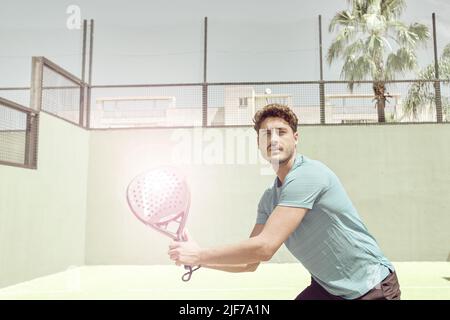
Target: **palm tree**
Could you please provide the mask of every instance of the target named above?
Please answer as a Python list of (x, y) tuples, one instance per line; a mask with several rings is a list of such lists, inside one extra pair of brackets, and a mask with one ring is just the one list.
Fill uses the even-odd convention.
[[(340, 77), (348, 81), (373, 80), (373, 89), (379, 122), (385, 122), (385, 107), (387, 95), (386, 90), (386, 81), (393, 80), (398, 73), (402, 74), (417, 68), (417, 58), (414, 50), (421, 44), (425, 45), (430, 36), (428, 29), (425, 25), (417, 23), (407, 25), (398, 19), (400, 15), (406, 6), (406, 0), (348, 0), (351, 9), (338, 12), (331, 21), (329, 27), (329, 32), (339, 31), (327, 52), (327, 60), (329, 64), (340, 58), (344, 61)], [(349, 89), (353, 91), (353, 83), (349, 82)]]
[[(412, 116), (416, 119), (420, 108), (434, 105), (436, 96), (434, 89), (434, 82), (431, 81), (435, 79), (435, 66), (433, 63), (422, 69), (418, 74), (418, 79), (427, 80), (415, 82), (409, 88), (407, 96), (403, 105), (403, 111), (405, 115)], [(438, 61), (439, 75), (440, 79), (447, 81), (447, 86), (450, 79), (450, 44), (447, 44), (443, 51), (443, 52)], [(442, 107), (443, 113), (447, 118), (450, 113), (450, 102), (448, 97), (442, 97)]]

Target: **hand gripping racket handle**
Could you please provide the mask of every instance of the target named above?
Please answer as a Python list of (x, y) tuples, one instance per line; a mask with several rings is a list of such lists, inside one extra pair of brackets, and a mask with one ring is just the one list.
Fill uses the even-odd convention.
[[(193, 272), (197, 270), (201, 267), (200, 265), (195, 267), (184, 265), (185, 270), (189, 270), (187, 272), (183, 274), (182, 279), (185, 282), (189, 281), (191, 278)], [(187, 240), (183, 235), (183, 233), (179, 233), (178, 236), (178, 241), (187, 241)]]

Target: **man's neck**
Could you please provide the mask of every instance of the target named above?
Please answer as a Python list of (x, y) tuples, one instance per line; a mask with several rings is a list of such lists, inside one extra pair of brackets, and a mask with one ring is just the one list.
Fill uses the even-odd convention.
[(281, 184), (283, 184), (285, 178), (287, 174), (288, 174), (294, 163), (295, 162), (296, 154), (294, 153), (292, 157), (287, 161), (282, 164), (279, 165), (278, 170), (276, 170), (276, 174), (277, 174), (279, 181), (280, 179)]

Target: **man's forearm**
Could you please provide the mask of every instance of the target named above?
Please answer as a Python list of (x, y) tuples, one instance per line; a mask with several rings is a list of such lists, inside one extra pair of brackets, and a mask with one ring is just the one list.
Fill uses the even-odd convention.
[(235, 244), (214, 248), (202, 249), (200, 256), (200, 264), (222, 265), (225, 264), (251, 264), (269, 260), (273, 254), (272, 251), (267, 244), (258, 237), (254, 237)]
[(230, 265), (224, 265), (210, 264), (202, 265), (202, 267), (212, 269), (228, 272), (234, 273), (245, 272), (250, 272), (255, 271), (259, 264), (260, 263), (254, 263), (252, 264), (237, 264), (233, 265), (229, 264)]

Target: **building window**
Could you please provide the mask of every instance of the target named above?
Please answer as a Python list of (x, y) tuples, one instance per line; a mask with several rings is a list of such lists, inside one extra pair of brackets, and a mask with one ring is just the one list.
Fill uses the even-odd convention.
[(248, 98), (246, 97), (244, 98), (239, 98), (239, 107), (243, 108), (248, 107)]

